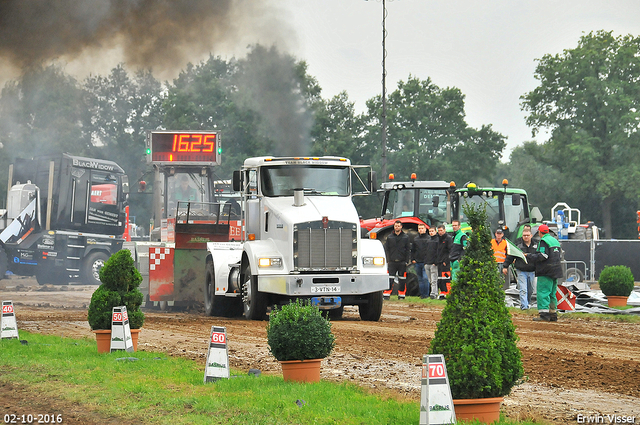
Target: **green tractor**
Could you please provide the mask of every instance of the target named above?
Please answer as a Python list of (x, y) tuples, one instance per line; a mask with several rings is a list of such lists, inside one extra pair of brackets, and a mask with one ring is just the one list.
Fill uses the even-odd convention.
[[(460, 220), (462, 229), (466, 231), (470, 230), (466, 222), (462, 206), (466, 203), (473, 203), (485, 206), (490, 226), (493, 232), (498, 228), (502, 229), (506, 237), (513, 242), (521, 236), (524, 225), (528, 224), (535, 228), (542, 222), (542, 214), (537, 207), (530, 208), (527, 194), (524, 189), (508, 188), (508, 180), (504, 179), (502, 183), (503, 188), (478, 187), (473, 183), (467, 183), (461, 188), (456, 188), (455, 194), (452, 198), (452, 219)], [(452, 231), (448, 227), (446, 231)]]

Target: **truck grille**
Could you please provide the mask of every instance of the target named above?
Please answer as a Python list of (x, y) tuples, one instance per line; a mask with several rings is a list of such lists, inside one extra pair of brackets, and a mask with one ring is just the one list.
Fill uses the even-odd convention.
[(294, 228), (294, 265), (296, 271), (347, 271), (356, 269), (357, 259), (357, 228), (355, 224), (346, 222), (328, 221), (325, 227), (321, 221), (296, 224)]

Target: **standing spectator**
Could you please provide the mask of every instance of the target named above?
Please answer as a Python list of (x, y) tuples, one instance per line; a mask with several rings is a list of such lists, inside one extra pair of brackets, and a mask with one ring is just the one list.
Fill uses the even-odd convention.
[(425, 261), (427, 248), (430, 237), (427, 233), (426, 225), (423, 223), (418, 224), (418, 235), (415, 237), (412, 248), (412, 262), (414, 265), (416, 274), (418, 279), (420, 296), (423, 299), (429, 297), (430, 290), (429, 289), (429, 279), (425, 267)]
[(557, 313), (556, 309), (557, 305), (556, 295), (557, 289), (557, 279), (563, 276), (561, 261), (561, 249), (559, 241), (549, 234), (549, 227), (545, 224), (541, 224), (538, 229), (541, 236), (536, 253), (528, 255), (528, 258), (533, 257), (535, 261), (535, 274), (537, 278), (537, 302), (539, 317), (533, 319), (537, 321), (557, 321)]
[(530, 256), (530, 254), (535, 254), (538, 248), (538, 244), (532, 241), (531, 226), (524, 226), (521, 240), (517, 241), (516, 246), (526, 255), (527, 263), (521, 258), (510, 255), (507, 255), (502, 272), (508, 276), (508, 270), (510, 265), (515, 262), (514, 266), (516, 270), (517, 282), (520, 298), (521, 309), (526, 310), (530, 308), (532, 296), (534, 288), (535, 272), (535, 264), (533, 260), (536, 255)]
[(430, 298), (435, 299), (438, 295), (438, 255), (437, 251), (439, 246), (439, 235), (438, 235), (435, 227), (429, 227), (429, 239), (427, 243), (425, 262), (425, 268), (431, 287), (430, 294)]
[[(494, 234), (495, 238), (491, 240), (492, 248), (494, 252), (494, 257), (498, 266), (499, 273), (502, 273), (504, 262), (506, 260), (507, 248), (507, 243), (504, 237), (504, 233), (501, 228), (497, 228)], [(507, 274), (505, 274), (504, 289), (509, 289), (510, 285), (510, 276)]]
[(503, 229), (499, 228), (495, 232), (495, 238), (491, 240), (492, 249), (493, 249), (496, 262), (498, 265), (500, 273), (501, 272), (506, 259), (507, 247), (507, 243), (504, 237)]
[(446, 274), (450, 272), (450, 253), (453, 243), (453, 239), (446, 231), (444, 224), (437, 225), (438, 239), (437, 257), (438, 265), (438, 289), (443, 292), (448, 292)]
[(449, 258), (451, 265), (451, 277), (452, 281), (455, 280), (460, 267), (460, 261), (463, 255), (467, 245), (467, 234), (460, 229), (460, 220), (452, 220), (452, 227), (454, 232), (452, 237), (453, 241), (449, 254)]
[(397, 274), (399, 282), (398, 295), (398, 299), (404, 299), (406, 295), (406, 266), (410, 264), (411, 250), (410, 241), (408, 235), (402, 231), (403, 226), (401, 220), (396, 220), (394, 224), (394, 232), (389, 235), (385, 242), (385, 251), (388, 263), (389, 281), (389, 290), (383, 292), (384, 298), (388, 300), (393, 290), (396, 274)]

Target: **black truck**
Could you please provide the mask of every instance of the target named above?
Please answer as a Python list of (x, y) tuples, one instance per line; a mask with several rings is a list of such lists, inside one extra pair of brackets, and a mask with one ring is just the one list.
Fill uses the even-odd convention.
[(125, 206), (128, 198), (128, 179), (123, 169), (112, 161), (80, 157), (67, 154), (59, 154), (26, 159), (18, 159), (10, 167), (6, 210), (2, 222), (4, 229), (0, 235), (0, 278), (4, 278), (8, 270), (15, 275), (35, 276), (40, 284), (63, 284), (71, 282), (82, 282), (88, 284), (99, 284), (99, 270), (111, 254), (121, 249), (126, 222)]

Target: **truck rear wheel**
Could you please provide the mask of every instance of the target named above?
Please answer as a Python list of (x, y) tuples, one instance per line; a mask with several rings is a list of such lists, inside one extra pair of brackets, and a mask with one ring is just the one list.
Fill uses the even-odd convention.
[(100, 285), (101, 283), (99, 273), (104, 264), (108, 259), (109, 255), (103, 252), (99, 251), (91, 254), (85, 258), (82, 273), (82, 279), (85, 284), (94, 285)]
[(382, 310), (383, 302), (383, 291), (379, 291), (367, 295), (367, 299), (368, 303), (359, 305), (359, 314), (361, 319), (365, 321), (377, 321), (380, 319)]
[(258, 291), (257, 278), (251, 275), (250, 266), (247, 264), (244, 269), (243, 274), (242, 296), (244, 307), (244, 316), (249, 320), (263, 320), (266, 314), (267, 306), (267, 299), (266, 295)]

